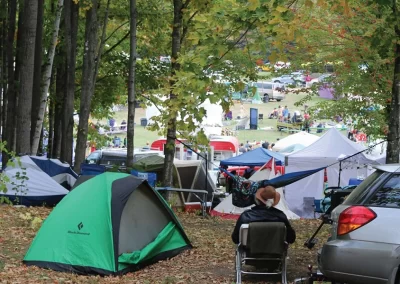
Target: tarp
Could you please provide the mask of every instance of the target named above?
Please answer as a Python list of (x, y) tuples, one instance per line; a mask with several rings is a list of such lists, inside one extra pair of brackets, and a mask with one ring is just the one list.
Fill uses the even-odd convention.
[[(285, 168), (286, 174), (302, 171), (313, 170), (317, 168), (322, 168), (327, 167), (327, 172), (328, 186), (338, 186), (339, 169), (341, 165), (340, 186), (345, 186), (349, 184), (349, 179), (362, 175), (366, 177), (368, 173), (367, 164), (378, 164), (372, 157), (364, 153), (359, 152), (366, 149), (363, 145), (353, 142), (343, 135), (335, 128), (331, 128), (319, 139), (309, 146), (297, 152), (288, 155)], [(323, 197), (324, 183), (324, 171), (322, 170), (310, 176), (289, 185), (285, 187), (286, 196), (290, 209), (300, 216), (306, 218), (313, 218), (313, 207), (308, 205), (307, 198), (321, 199)], [(353, 157), (343, 161), (340, 166), (339, 161), (356, 153), (358, 154)]]
[[(241, 213), (251, 208), (253, 206), (242, 208), (232, 205), (232, 194), (227, 197), (211, 211), (211, 216), (219, 216), (226, 219), (238, 219)], [(280, 173), (276, 173), (274, 166), (275, 165), (271, 163), (272, 169), (265, 165), (250, 177), (250, 180), (254, 181), (258, 181), (266, 179), (274, 179), (280, 176)], [(283, 189), (284, 188), (280, 187), (275, 190), (280, 193), (281, 197), (280, 202), (274, 207), (285, 213), (288, 219), (298, 219), (299, 217), (290, 210), (285, 199)]]
[(55, 159), (47, 159), (46, 157), (26, 156), (22, 156), (14, 161), (13, 165), (9, 165), (4, 169), (3, 174), (10, 180), (6, 183), (7, 193), (0, 195), (6, 197), (15, 203), (30, 206), (36, 205), (40, 206), (45, 205), (56, 205), (69, 191), (66, 189), (71, 189), (76, 181), (77, 175), (70, 167), (69, 165)]
[(252, 99), (252, 104), (262, 104), (263, 102), (258, 91), (258, 89), (256, 89), (256, 91)]
[(285, 160), (285, 156), (279, 153), (275, 152), (260, 147), (250, 151), (242, 154), (238, 156), (223, 160), (220, 163), (221, 166), (262, 166), (273, 158), (275, 158), (277, 165), (282, 165)]
[(316, 141), (320, 138), (319, 136), (307, 133), (308, 132), (301, 131), (283, 138), (276, 142), (272, 150), (280, 152), (283, 149), (296, 144), (305, 146), (306, 147), (310, 145)]

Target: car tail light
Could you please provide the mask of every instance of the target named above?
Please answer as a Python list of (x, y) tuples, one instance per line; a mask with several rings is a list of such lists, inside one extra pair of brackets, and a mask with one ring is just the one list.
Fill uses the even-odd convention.
[(375, 212), (368, 208), (363, 206), (353, 206), (346, 209), (340, 214), (338, 222), (338, 227), (337, 232), (338, 236), (346, 234), (359, 228), (365, 225), (373, 220), (377, 216)]

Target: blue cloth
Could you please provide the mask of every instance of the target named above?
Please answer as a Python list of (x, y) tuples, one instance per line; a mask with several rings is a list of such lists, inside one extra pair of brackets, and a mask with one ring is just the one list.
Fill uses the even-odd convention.
[(136, 170), (131, 170), (131, 174), (139, 178), (147, 180), (150, 186), (155, 187), (157, 179), (157, 174), (155, 173), (140, 172)]
[(273, 158), (275, 158), (277, 166), (284, 164), (285, 156), (279, 153), (268, 150), (261, 147), (247, 152), (241, 155), (224, 160), (223, 159), (220, 163), (221, 166), (262, 166)]
[(94, 164), (90, 164), (82, 163), (80, 167), (80, 175), (86, 176), (87, 175), (98, 175), (105, 172), (106, 170), (105, 166), (101, 165)]
[(363, 180), (362, 180), (355, 178), (350, 178), (349, 181), (349, 185), (360, 185), (358, 184), (362, 183)]
[(288, 117), (289, 111), (288, 109), (283, 109), (282, 114), (284, 117)]
[(62, 166), (58, 164), (50, 159), (41, 159), (30, 156), (31, 159), (40, 169), (51, 177), (53, 177), (62, 174), (69, 174), (75, 178), (79, 177), (78, 176), (71, 168), (68, 164), (68, 166)]

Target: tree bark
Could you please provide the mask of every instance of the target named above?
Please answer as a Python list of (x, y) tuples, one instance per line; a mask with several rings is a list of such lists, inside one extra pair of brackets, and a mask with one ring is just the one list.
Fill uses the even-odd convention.
[[(396, 42), (395, 60), (394, 73), (394, 77), (392, 89), (392, 96), (389, 117), (389, 124), (387, 142), (386, 159), (386, 163), (399, 163), (400, 147), (399, 141), (400, 137), (400, 72), (400, 43)], [(392, 8), (394, 17), (397, 21), (398, 18), (397, 1), (393, 1), (393, 6)], [(395, 23), (395, 34), (400, 38), (400, 27)]]
[[(15, 149), (14, 139), (15, 123), (7, 123), (10, 121), (14, 121), (15, 112), (16, 96), (15, 86), (14, 79), (15, 81), (14, 66), (14, 37), (16, 24), (17, 0), (13, 0), (9, 1), (8, 10), (8, 17), (7, 40), (6, 44), (7, 62), (8, 86), (6, 99), (7, 103), (2, 106), (6, 109), (4, 126), (3, 133), (3, 141), (7, 141), (7, 151), (14, 151)], [(2, 159), (3, 169), (6, 165), (8, 160), (8, 155), (3, 151)]]
[(127, 167), (132, 167), (133, 163), (134, 149), (134, 130), (135, 108), (135, 99), (136, 95), (135, 91), (136, 59), (136, 52), (137, 40), (136, 36), (137, 26), (136, 0), (130, 0), (130, 54), (129, 67), (128, 90), (128, 111), (127, 134)]
[(26, 1), (24, 8), (24, 18), (18, 20), (23, 20), (21, 42), (21, 61), (20, 59), (21, 66), (20, 83), (17, 112), (16, 149), (17, 154), (30, 154), (31, 149), (30, 144), (31, 111), (32, 103), (32, 92), (34, 67), (35, 47), (36, 29), (37, 23), (38, 1)]
[(52, 96), (49, 97), (49, 107), (48, 116), (49, 126), (48, 137), (47, 156), (49, 157), (53, 157), (53, 152), (54, 130), (54, 123), (55, 103), (55, 98), (54, 100), (55, 94), (55, 87), (54, 89), (55, 84), (54, 79), (55, 79), (56, 71), (52, 72), (52, 77), (50, 87)]
[(41, 130), (43, 127), (43, 123), (46, 106), (47, 100), (47, 96), (49, 89), (54, 58), (55, 50), (57, 43), (61, 16), (64, 0), (58, 0), (58, 4), (56, 12), (56, 17), (54, 22), (52, 38), (51, 45), (46, 59), (45, 68), (41, 82), (42, 82), (42, 88), (41, 93), (39, 98), (38, 111), (34, 114), (36, 114), (36, 119), (33, 119), (32, 129), (33, 131), (31, 153), (37, 153), (38, 149)]
[(98, 28), (97, 17), (97, 11), (98, 5), (97, 0), (92, 0), (92, 5), (86, 13), (85, 38), (85, 42), (83, 58), (82, 81), (82, 89), (80, 103), (79, 123), (77, 133), (77, 140), (75, 152), (75, 162), (74, 167), (75, 171), (79, 171), (81, 163), (84, 161), (86, 149), (88, 129), (88, 123), (91, 105), (91, 99), (93, 95), (95, 83), (94, 77), (96, 62), (97, 32)]
[(386, 163), (399, 163), (400, 147), (399, 143), (400, 127), (400, 45), (398, 42), (396, 45), (396, 53), (394, 73), (394, 77), (392, 91), (392, 96), (390, 112), (389, 117), (389, 131), (387, 139), (388, 139), (386, 157)]
[(74, 118), (73, 120), (74, 108), (75, 78), (76, 60), (77, 39), (78, 29), (78, 16), (79, 6), (72, 0), (65, 0), (64, 10), (65, 36), (67, 65), (66, 80), (66, 91), (63, 108), (62, 127), (62, 143), (61, 160), (67, 162), (72, 165), (73, 145), (74, 138), (73, 136)]
[(0, 93), (1, 97), (0, 98), (3, 102), (3, 105), (0, 110), (0, 124), (1, 134), (5, 133), (4, 132), (5, 118), (5, 112), (7, 104), (7, 95), (6, 97), (7, 89), (7, 50), (6, 46), (7, 38), (7, 0), (0, 0), (0, 8), (3, 12), (1, 16), (1, 23), (0, 46), (0, 52), (1, 50), (0, 58), (1, 56), (0, 78), (1, 82), (0, 87)]
[[(173, 0), (174, 10), (172, 38), (171, 66), (171, 70), (170, 91), (170, 101), (172, 102), (176, 99), (176, 94), (174, 94), (175, 76), (177, 71), (179, 71), (180, 67), (179, 63), (177, 61), (181, 47), (181, 35), (182, 31), (183, 11), (183, 0)], [(169, 115), (170, 117), (167, 124), (167, 139), (165, 149), (165, 155), (163, 177), (163, 186), (172, 186), (173, 182), (173, 162), (175, 154), (175, 144), (177, 124), (177, 112), (169, 110), (170, 111)]]
[[(52, 154), (52, 158), (56, 158), (60, 159), (61, 157), (62, 138), (64, 134), (62, 130), (62, 120), (64, 113), (63, 105), (64, 105), (65, 94), (69, 91), (66, 90), (66, 83), (65, 79), (67, 71), (66, 64), (62, 64), (62, 62), (60, 62), (57, 67), (56, 76), (56, 88), (54, 102), (55, 106), (54, 115), (54, 129)], [(63, 50), (60, 49), (60, 54), (57, 58), (64, 58), (66, 61), (66, 56)]]
[[(32, 145), (35, 128), (39, 107), (40, 101), (41, 87), (42, 65), (42, 58), (43, 60), (42, 51), (43, 29), (43, 23), (44, 5), (43, 0), (38, 0), (38, 7), (37, 24), (35, 44), (34, 74), (32, 94), (32, 100), (31, 123), (31, 127), (30, 131), (31, 131), (30, 141), (31, 145)], [(31, 152), (34, 156), (39, 151), (31, 149)]]

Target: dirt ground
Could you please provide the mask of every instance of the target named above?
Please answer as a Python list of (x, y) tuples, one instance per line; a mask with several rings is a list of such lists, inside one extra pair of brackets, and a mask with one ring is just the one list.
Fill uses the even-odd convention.
[[(22, 265), (22, 260), (36, 232), (38, 218), (45, 219), (52, 209), (45, 208), (19, 208), (0, 205), (0, 283), (150, 283), (235, 283), (234, 262), (234, 246), (231, 240), (230, 236), (234, 226), (234, 221), (210, 217), (205, 219), (194, 214), (182, 213), (177, 213), (194, 247), (171, 259), (154, 264), (136, 272), (119, 277), (80, 276), (72, 274), (56, 272), (35, 267)], [(294, 220), (292, 224), (297, 234), (297, 241), (289, 248), (288, 271), (288, 279), (290, 283), (296, 278), (307, 276), (307, 264), (316, 264), (316, 251), (328, 237), (328, 233), (325, 229), (319, 236), (320, 243), (312, 250), (305, 248), (303, 244), (319, 225), (319, 220)], [(280, 283), (269, 276), (260, 277), (244, 276), (243, 283)]]

